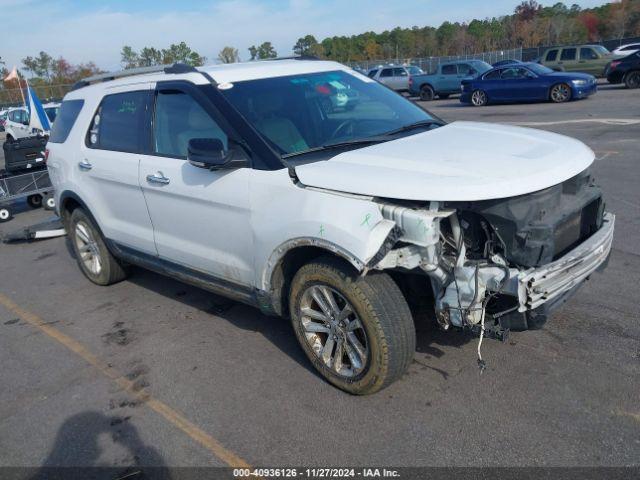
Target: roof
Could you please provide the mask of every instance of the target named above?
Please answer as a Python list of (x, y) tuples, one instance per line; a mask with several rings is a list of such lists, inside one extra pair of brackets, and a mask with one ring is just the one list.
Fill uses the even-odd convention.
[(273, 61), (274, 60), (255, 61), (199, 67), (197, 70), (206, 72), (218, 83), (236, 82), (266, 78), (322, 72), (332, 70), (351, 70), (350, 68), (336, 62), (330, 61), (308, 60), (298, 60), (292, 59)]
[[(281, 60), (267, 60), (205, 66), (186, 69), (178, 69), (177, 73), (166, 73), (161, 66), (134, 70), (131, 75), (122, 75), (123, 72), (119, 72), (91, 77), (80, 82), (77, 88), (71, 91), (65, 98), (83, 98), (87, 93), (107, 88), (114, 89), (134, 84), (144, 84), (167, 80), (186, 80), (198, 85), (206, 84), (211, 82), (201, 73), (206, 73), (218, 84), (302, 74), (321, 72), (333, 70), (341, 70), (350, 71), (351, 69), (339, 63), (331, 61), (296, 59), (283, 59)], [(87, 82), (91, 83), (87, 87)]]

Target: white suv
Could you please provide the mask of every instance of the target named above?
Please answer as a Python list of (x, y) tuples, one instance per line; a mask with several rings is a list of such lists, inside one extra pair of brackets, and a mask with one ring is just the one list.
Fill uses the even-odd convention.
[[(48, 167), (57, 193), (56, 204), (65, 223), (80, 268), (91, 281), (104, 286), (126, 278), (129, 264), (139, 265), (255, 306), (266, 314), (289, 316), (301, 347), (319, 372), (334, 385), (354, 394), (374, 393), (403, 375), (415, 351), (414, 313), (430, 312), (443, 330), (466, 330), (479, 336), (503, 338), (509, 329), (535, 328), (609, 257), (615, 216), (604, 212), (601, 192), (587, 171), (595, 156), (583, 143), (553, 133), (493, 124), (458, 122), (447, 124), (371, 79), (335, 62), (291, 59), (194, 68), (178, 64), (158, 71), (127, 72), (86, 79), (65, 97), (49, 142)], [(343, 86), (356, 92), (357, 103), (349, 110), (329, 111), (321, 106), (342, 88), (326, 89), (327, 84)]]

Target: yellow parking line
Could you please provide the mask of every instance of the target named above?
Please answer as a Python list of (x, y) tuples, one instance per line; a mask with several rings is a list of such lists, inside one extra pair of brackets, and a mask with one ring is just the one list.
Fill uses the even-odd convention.
[(225, 447), (216, 439), (198, 427), (178, 412), (161, 401), (154, 398), (145, 389), (136, 389), (133, 382), (98, 358), (77, 341), (49, 325), (36, 315), (22, 308), (9, 298), (0, 293), (0, 304), (16, 315), (24, 321), (37, 328), (79, 356), (117, 384), (121, 388), (146, 405), (195, 441), (204, 447), (229, 466), (239, 468), (251, 468), (248, 463), (232, 451)]

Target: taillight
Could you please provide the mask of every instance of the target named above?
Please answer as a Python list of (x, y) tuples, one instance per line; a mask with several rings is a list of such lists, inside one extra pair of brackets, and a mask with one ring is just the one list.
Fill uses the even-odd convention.
[(408, 82), (409, 86), (412, 86), (413, 84), (413, 78), (411, 77), (410, 76)]
[(43, 153), (44, 153), (44, 162), (46, 163), (48, 159), (49, 153), (49, 149), (45, 149)]
[(619, 61), (612, 61), (610, 65), (610, 68), (613, 69), (620, 65), (623, 62)]

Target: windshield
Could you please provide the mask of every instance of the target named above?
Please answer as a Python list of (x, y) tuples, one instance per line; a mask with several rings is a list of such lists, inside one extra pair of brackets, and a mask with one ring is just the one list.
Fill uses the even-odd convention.
[(603, 55), (609, 54), (610, 52), (608, 49), (603, 46), (599, 45), (595, 46), (592, 48), (597, 51), (599, 53)]
[(553, 70), (549, 68), (539, 64), (531, 63), (533, 64), (528, 64), (527, 66), (530, 70), (539, 75), (547, 75), (555, 72)]
[(422, 69), (416, 66), (408, 66), (407, 69), (410, 75), (418, 75), (423, 74), (423, 73)]
[(280, 155), (296, 154), (336, 143), (357, 141), (394, 131), (406, 126), (436, 119), (420, 108), (388, 88), (365, 76), (344, 71), (325, 72), (245, 81), (225, 85), (220, 91), (228, 100)]

